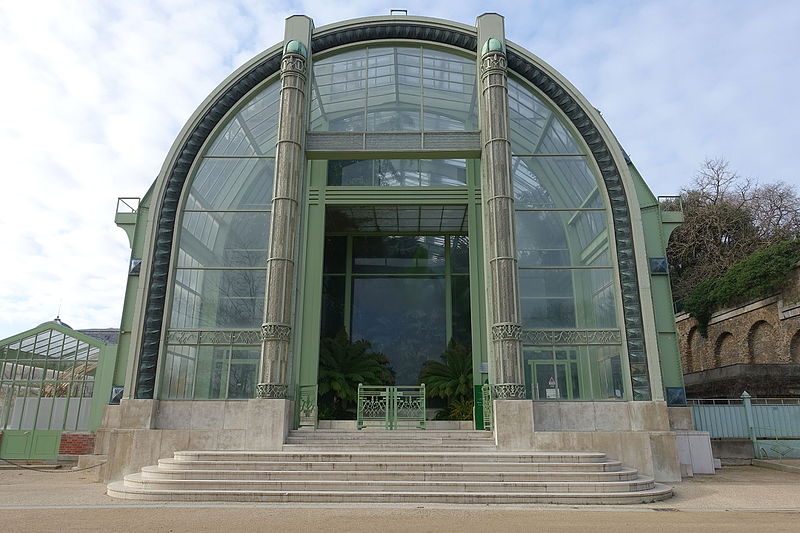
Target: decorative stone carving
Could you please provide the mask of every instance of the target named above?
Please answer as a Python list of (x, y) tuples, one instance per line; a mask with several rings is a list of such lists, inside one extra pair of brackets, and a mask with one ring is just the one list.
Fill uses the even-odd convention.
[(284, 324), (267, 323), (262, 325), (261, 330), (261, 341), (270, 340), (276, 340), (289, 341), (291, 337), (291, 326)]
[(509, 384), (497, 384), (493, 385), (493, 397), (496, 399), (502, 399), (525, 400), (525, 386), (521, 384)]
[(284, 75), (288, 73), (305, 76), (306, 66), (306, 61), (304, 57), (295, 53), (288, 53), (283, 56), (281, 64), (281, 71)]
[(256, 385), (256, 397), (263, 399), (284, 399), (288, 397), (288, 385), (284, 384), (268, 383), (260, 383)]
[(486, 53), (481, 59), (481, 75), (485, 76), (495, 71), (499, 73), (505, 74), (507, 70), (507, 60), (504, 53), (497, 51)]

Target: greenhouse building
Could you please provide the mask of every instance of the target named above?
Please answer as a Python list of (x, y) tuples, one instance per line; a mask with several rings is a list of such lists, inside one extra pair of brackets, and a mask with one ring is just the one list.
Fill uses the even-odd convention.
[[(661, 490), (651, 482), (680, 480), (680, 431), (693, 429), (685, 403), (664, 250), (670, 231), (682, 221), (679, 202), (654, 197), (596, 109), (568, 81), (538, 57), (505, 39), (503, 17), (492, 13), (478, 16), (475, 26), (396, 13), (316, 27), (308, 16), (291, 16), (286, 22), (284, 39), (235, 71), (198, 107), (176, 139), (152, 188), (140, 199), (121, 199), (116, 221), (129, 235), (132, 253), (115, 375), (124, 390), (120, 406), (109, 406), (97, 435), (97, 452), (109, 456), (102, 475), (117, 497), (154, 497), (181, 485), (161, 477), (166, 464), (224, 461), (245, 455), (275, 462), (280, 454), (323, 453), (395, 454), (449, 454), (540, 457), (623, 463), (651, 481), (641, 501)], [(300, 494), (285, 481), (259, 490)]]

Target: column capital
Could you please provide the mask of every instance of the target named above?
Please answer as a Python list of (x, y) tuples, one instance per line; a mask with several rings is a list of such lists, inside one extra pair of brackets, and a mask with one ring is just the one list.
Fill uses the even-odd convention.
[(264, 323), (261, 327), (261, 341), (270, 340), (290, 341), (292, 327), (286, 324), (274, 323)]
[(504, 52), (497, 51), (489, 51), (481, 57), (481, 77), (484, 78), (490, 74), (496, 73), (506, 75), (507, 73), (507, 59)]
[(492, 386), (493, 395), (494, 399), (503, 400), (524, 400), (526, 395), (525, 392), (525, 385), (521, 384), (505, 383), (497, 384)]
[(256, 386), (256, 397), (262, 399), (284, 399), (288, 397), (288, 385), (276, 383), (258, 383)]
[(288, 53), (284, 53), (281, 65), (281, 75), (293, 74), (305, 78), (306, 72), (306, 57), (296, 52), (290, 52)]

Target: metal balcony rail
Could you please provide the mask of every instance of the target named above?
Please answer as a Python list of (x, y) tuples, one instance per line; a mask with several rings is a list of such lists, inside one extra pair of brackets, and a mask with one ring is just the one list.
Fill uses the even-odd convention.
[(657, 199), (659, 207), (662, 212), (683, 212), (683, 204), (681, 196), (658, 196)]
[(116, 213), (136, 213), (138, 209), (141, 198), (137, 197), (119, 197), (117, 203)]

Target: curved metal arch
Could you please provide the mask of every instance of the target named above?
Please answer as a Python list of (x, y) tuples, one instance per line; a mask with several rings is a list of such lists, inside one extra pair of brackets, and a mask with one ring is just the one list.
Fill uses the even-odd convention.
[[(190, 168), (213, 129), (243, 96), (268, 77), (278, 72), (282, 55), (278, 52), (266, 58), (246, 72), (225, 91), (199, 120), (187, 138), (168, 175), (156, 222), (157, 226), (146, 299), (141, 349), (136, 380), (135, 398), (152, 398), (156, 380), (156, 373), (164, 315), (167, 285), (178, 205)], [(574, 99), (549, 75), (518, 53), (508, 50), (509, 67), (542, 91), (568, 116), (589, 147), (600, 169), (610, 198), (617, 249), (629, 361), (647, 371), (642, 315), (634, 253), (630, 213), (622, 180), (610, 150), (591, 119)], [(311, 53), (318, 53), (335, 47), (369, 41), (396, 39), (417, 40), (449, 45), (477, 54), (477, 39), (475, 35), (452, 28), (437, 27), (434, 23), (416, 22), (381, 22), (325, 31), (312, 37)], [(648, 384), (637, 393), (634, 385), (634, 399), (650, 399), (650, 389)]]

